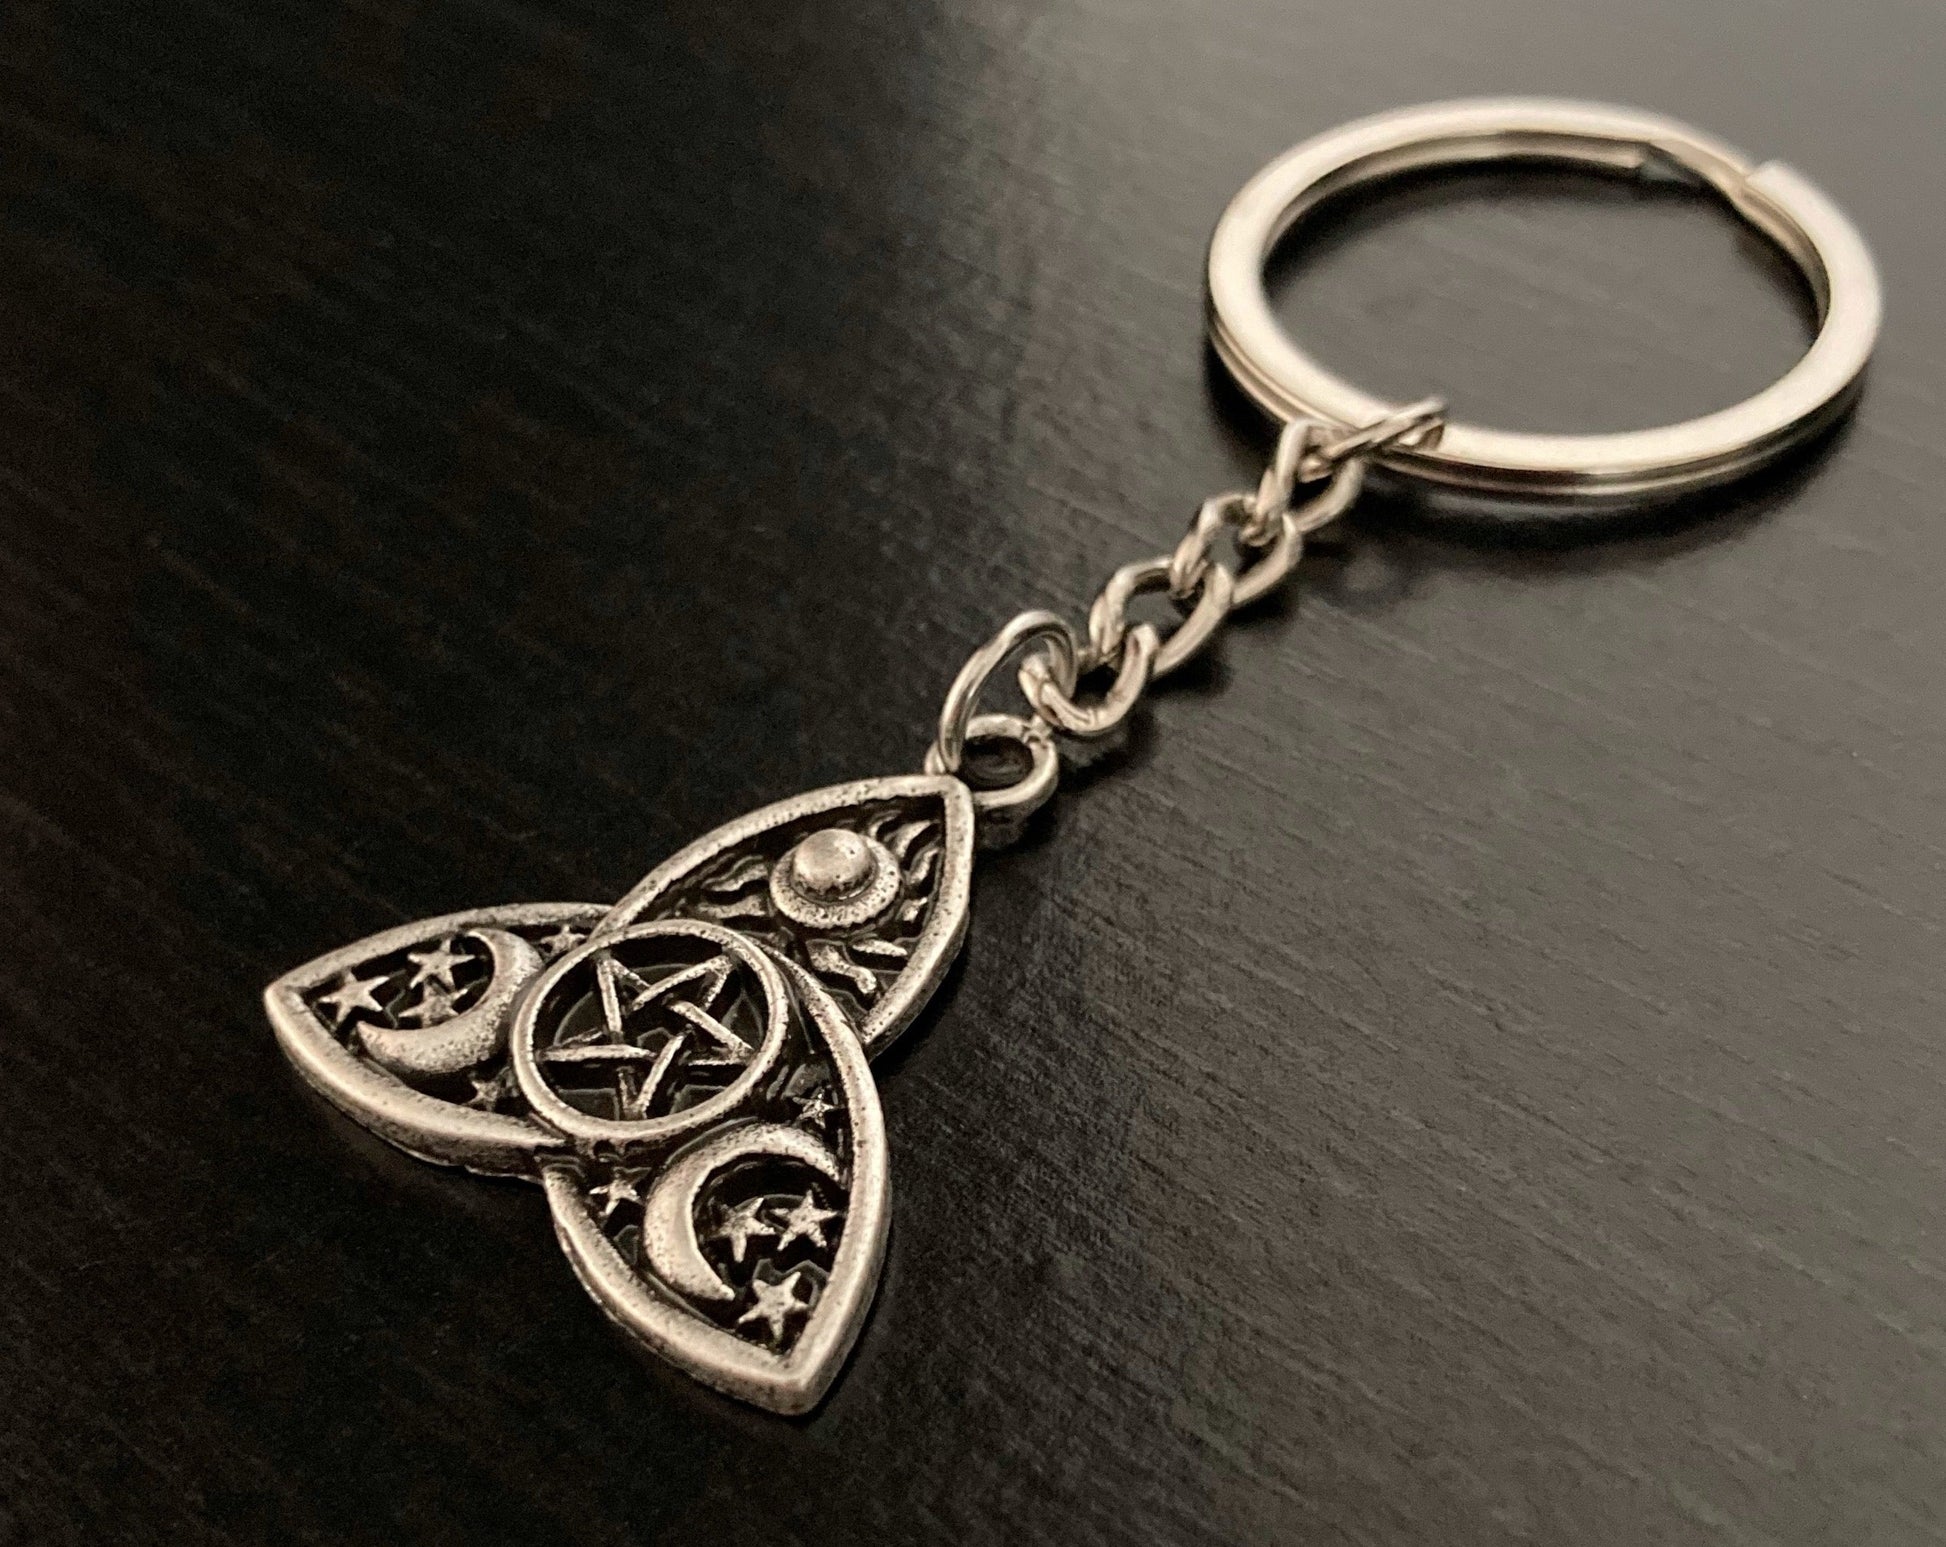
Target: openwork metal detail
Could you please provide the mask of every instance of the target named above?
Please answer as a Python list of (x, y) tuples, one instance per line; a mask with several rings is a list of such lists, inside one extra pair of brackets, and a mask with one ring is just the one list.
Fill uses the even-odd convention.
[(602, 922), (603, 932), (643, 919), (685, 917), (720, 921), (761, 942), (815, 976), (853, 1021), (868, 1052), (874, 1055), (902, 1030), (935, 988), (964, 937), (975, 820), (968, 788), (952, 775), (917, 775), (835, 786), (771, 805), (720, 829), (652, 871)]
[(605, 911), (593, 904), (530, 904), (458, 913), (385, 931), (313, 961), (280, 979), (265, 992), (266, 1009), (283, 1049), (307, 1080), (345, 1113), (420, 1158), (493, 1174), (532, 1174), (537, 1153), (558, 1140), (530, 1119), (507, 1055), (507, 1020), (514, 999), (551, 961), (582, 943)]
[(822, 1395), (857, 1335), (882, 1262), (888, 1185), (883, 1131), (875, 1090), (855, 1033), (833, 997), (804, 970), (773, 956), (763, 962), (784, 997), (742, 1023), (757, 1035), (740, 1056), (707, 1051), (685, 1064), (668, 1054), (688, 1041), (693, 1020), (679, 1012), (720, 992), (689, 963), (664, 960), (645, 972), (640, 959), (674, 943), (715, 944), (697, 923), (676, 921), (631, 929), (537, 992), (522, 1013), (540, 1047), (629, 1046), (578, 1041), (588, 1016), (589, 980), (617, 957), (635, 957), (650, 994), (672, 983), (631, 1037), (655, 1047), (651, 1068), (669, 1070), (650, 1107), (671, 1106), (660, 1116), (591, 1119), (623, 1131), (663, 1121), (663, 1136), (594, 1143), (580, 1156), (544, 1164), (543, 1179), (563, 1246), (585, 1286), (614, 1320), (645, 1345), (713, 1386), (780, 1412), (804, 1412)]
[(783, 801), (730, 824), (674, 856), (611, 910), (581, 903), (478, 909), (388, 931), (314, 961), (272, 984), (265, 1001), (282, 1046), (306, 1078), (351, 1117), (420, 1158), (541, 1181), (570, 1263), (605, 1312), (634, 1339), (710, 1385), (778, 1412), (806, 1411), (834, 1379), (869, 1307), (883, 1253), (888, 1182), (882, 1123), (866, 1057), (907, 1023), (942, 977), (964, 934), (973, 831), (971, 796), (956, 778), (922, 775), (845, 784)]

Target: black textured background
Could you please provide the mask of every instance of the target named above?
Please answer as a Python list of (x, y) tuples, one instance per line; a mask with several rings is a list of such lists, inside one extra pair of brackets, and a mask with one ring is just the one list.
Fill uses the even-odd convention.
[[(187, 0), (129, 9), (9, 0), (0, 35), (0, 1538), (10, 1543), (1466, 1542), (1907, 1543), (1946, 1536), (1946, 778), (1942, 91), (1946, 13), (1925, 0), (1460, 0), (1456, 3), (524, 3), (520, 0)], [(1201, 245), (1234, 186), (1289, 142), (1374, 109), (1485, 90), (1590, 95), (1671, 112), (1806, 171), (1851, 210), (1883, 262), (1889, 326), (1857, 420), (1799, 468), (1656, 523), (1595, 532), (1472, 528), (1380, 500), (1307, 562), (1296, 600), (1237, 627), (1020, 846), (982, 866), (966, 964), (880, 1075), (894, 1152), (895, 1229), (880, 1302), (847, 1375), (810, 1422), (766, 1419), (631, 1358), (572, 1281), (535, 1193), (416, 1166), (328, 1114), (284, 1069), (256, 1003), (274, 973), (383, 925), (476, 903), (613, 897), (676, 844), (753, 805), (837, 778), (912, 768), (951, 670), (1011, 610), (1081, 604), (1112, 566), (1171, 544), (1201, 495), (1252, 478), (1268, 442), (1201, 347)], [(1468, 418), (1561, 429), (1649, 424), (1733, 401), (1784, 366), (1806, 326), (1772, 264), (1705, 205), (1617, 184), (1517, 175), (1402, 189), (1311, 244), (1283, 278), (1292, 322), (1378, 391), (1447, 391)]]

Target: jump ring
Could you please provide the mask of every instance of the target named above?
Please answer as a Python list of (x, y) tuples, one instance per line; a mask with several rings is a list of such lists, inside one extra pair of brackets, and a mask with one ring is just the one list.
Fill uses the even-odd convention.
[(958, 773), (970, 728), (978, 723), (973, 714), (978, 700), (994, 672), (1021, 647), (1038, 642), (1046, 645), (1055, 683), (1071, 696), (1079, 678), (1080, 647), (1076, 634), (1065, 619), (1049, 611), (1036, 609), (1019, 613), (968, 658), (949, 688), (941, 712), (936, 737), (928, 757), (928, 767), (936, 758), (937, 772)]
[(1022, 691), (1039, 716), (1061, 731), (1084, 740), (1108, 734), (1123, 722), (1149, 683), (1160, 646), (1159, 634), (1151, 624), (1136, 624), (1125, 636), (1120, 664), (1114, 682), (1096, 703), (1081, 706), (1053, 682), (1045, 657), (1033, 654), (1022, 663), (1019, 679)]
[[(1031, 764), (1026, 774), (1010, 785), (994, 790), (970, 789), (974, 809), (980, 816), (1025, 818), (1046, 803), (1058, 785), (1059, 761), (1050, 729), (1044, 722), (1012, 715), (986, 714), (973, 717), (963, 729), (961, 755), (967, 742), (1010, 741), (1027, 752)], [(957, 766), (947, 767), (938, 745), (927, 751), (923, 766), (927, 773), (957, 773)]]

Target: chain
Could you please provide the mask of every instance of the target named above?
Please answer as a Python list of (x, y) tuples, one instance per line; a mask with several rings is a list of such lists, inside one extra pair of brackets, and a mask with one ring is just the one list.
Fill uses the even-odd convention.
[[(1346, 428), (1306, 419), (1287, 423), (1255, 492), (1232, 491), (1205, 501), (1174, 551), (1115, 570), (1088, 610), (1085, 639), (1057, 613), (1037, 609), (1019, 614), (969, 657), (946, 694), (936, 738), (923, 763), (929, 773), (959, 773), (970, 743), (1009, 742), (1029, 760), (1026, 773), (1004, 788), (975, 790), (974, 804), (984, 815), (1024, 815), (1049, 799), (1058, 780), (1057, 734), (1085, 740), (1105, 736), (1121, 726), (1150, 687), (1201, 653), (1230, 614), (1267, 596), (1296, 566), (1308, 536), (1343, 515), (1359, 495), (1369, 459), (1390, 447), (1426, 447), (1436, 444), (1443, 425), (1443, 402), (1430, 397), (1363, 426)], [(1017, 677), (1031, 716), (976, 714), (977, 701), (1000, 666), (1025, 649)], [(1152, 623), (1131, 623), (1127, 611), (1137, 596), (1153, 592), (1167, 595), (1182, 617), (1166, 635)], [(1093, 697), (1081, 694), (1081, 680), (1097, 673), (1113, 673), (1106, 688)], [(1241, 563), (1235, 568), (1216, 551), (1226, 533)], [(1299, 501), (1300, 491), (1317, 483), (1323, 486)]]

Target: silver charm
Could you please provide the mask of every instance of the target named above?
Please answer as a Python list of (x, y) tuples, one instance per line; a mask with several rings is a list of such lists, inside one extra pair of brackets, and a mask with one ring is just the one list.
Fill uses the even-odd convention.
[[(1086, 740), (1116, 732), (1152, 687), (1212, 644), (1229, 615), (1277, 589), (1301, 561), (1307, 539), (1353, 505), (1368, 468), (1478, 492), (1586, 500), (1694, 490), (1750, 471), (1827, 424), (1851, 402), (1880, 323), (1877, 273), (1862, 240), (1835, 206), (1788, 167), (1750, 164), (1732, 149), (1671, 120), (1590, 103), (1488, 98), (1364, 119), (1299, 146), (1258, 173), (1219, 221), (1207, 258), (1210, 342), (1245, 392), (1284, 424), (1259, 486), (1207, 499), (1172, 552), (1122, 566), (1100, 590), (1080, 631), (1052, 611), (1021, 612), (969, 657), (948, 691), (922, 774), (844, 784), (779, 802), (729, 824), (673, 856), (610, 909), (575, 903), (488, 908), (389, 930), (297, 969), (270, 986), (265, 1001), (280, 1043), (306, 1079), (349, 1115), (415, 1157), (541, 1181), (569, 1262), (604, 1311), (640, 1344), (720, 1390), (783, 1413), (808, 1411), (832, 1380), (863, 1323), (883, 1257), (889, 1188), (884, 1133), (867, 1060), (906, 1027), (943, 977), (965, 933), (975, 819), (1017, 824), (1052, 796), (1060, 775), (1056, 736)], [(1679, 167), (1716, 191), (1803, 270), (1822, 312), (1814, 347), (1785, 377), (1742, 405), (1679, 425), (1615, 436), (1527, 436), (1446, 423), (1439, 400), (1389, 405), (1330, 375), (1283, 334), (1264, 295), (1262, 264), (1281, 234), (1325, 198), (1394, 172), (1533, 156), (1607, 170)], [(1004, 748), (1018, 766), (1013, 782), (972, 790), (957, 777), (971, 745)], [(1029, 716), (977, 712), (991, 678), (1014, 661)], [(1172, 626), (1131, 619), (1131, 603), (1152, 592), (1178, 610)]]
[(398, 927), (324, 956), (277, 980), (264, 997), (279, 1042), (307, 1080), (349, 1116), (417, 1158), (541, 1181), (569, 1262), (606, 1314), (644, 1347), (718, 1389), (781, 1413), (806, 1412), (834, 1379), (868, 1311), (883, 1257), (889, 1184), (883, 1125), (867, 1059), (908, 1023), (943, 977), (965, 934), (974, 830), (973, 797), (956, 777), (925, 774), (846, 783), (782, 801), (722, 827), (658, 867), (613, 908), (566, 903), (489, 908)]

